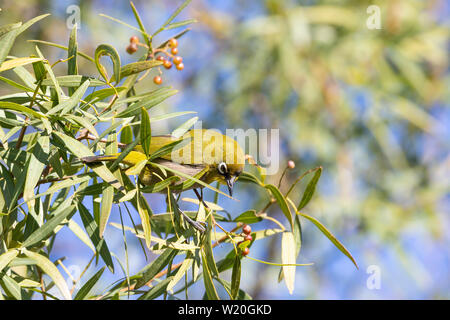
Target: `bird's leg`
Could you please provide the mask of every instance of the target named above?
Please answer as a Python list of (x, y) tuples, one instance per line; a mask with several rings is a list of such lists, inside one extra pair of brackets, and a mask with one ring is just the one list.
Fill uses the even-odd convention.
[(178, 211), (182, 214), (185, 220), (194, 227), (194, 228), (202, 233), (203, 233), (207, 230), (201, 224), (200, 222), (195, 221), (192, 219), (186, 214), (177, 206)]

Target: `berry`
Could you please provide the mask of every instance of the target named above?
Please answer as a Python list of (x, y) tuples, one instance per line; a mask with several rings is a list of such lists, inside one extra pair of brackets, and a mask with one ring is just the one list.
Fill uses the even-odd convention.
[(178, 56), (177, 56), (173, 58), (173, 62), (176, 66), (177, 65), (181, 64), (183, 60), (182, 57)]
[(244, 241), (252, 241), (253, 238), (252, 237), (249, 233), (248, 236), (247, 234), (244, 238)]
[(287, 166), (289, 167), (287, 168), (294, 169), (295, 167), (295, 162), (291, 160), (289, 160)]
[(178, 63), (180, 64), (176, 65), (176, 69), (181, 71), (182, 70), (184, 69), (184, 64), (182, 63)]
[(170, 69), (172, 66), (172, 62), (168, 60), (165, 60), (163, 64), (163, 65), (166, 69)]
[(157, 56), (156, 60), (159, 61), (163, 62), (167, 60), (166, 59), (164, 56)]
[(174, 48), (176, 48), (178, 46), (178, 42), (177, 39), (173, 38), (171, 39), (170, 39), (168, 43), (169, 45), (169, 47)]
[(171, 49), (171, 53), (174, 55), (178, 54), (178, 49), (179, 48), (175, 47)]
[(127, 53), (131, 54), (135, 53), (138, 49), (137, 45), (134, 43), (130, 43), (129, 47), (128, 45), (126, 49)]
[(248, 255), (250, 251), (248, 247), (246, 247), (242, 252), (242, 256), (244, 256)]
[(248, 235), (251, 233), (251, 227), (248, 225), (244, 225), (242, 229), (245, 234)]
[(158, 85), (162, 84), (162, 78), (160, 76), (156, 76), (153, 78), (153, 82)]
[(135, 44), (139, 43), (139, 38), (136, 36), (132, 36), (130, 39), (130, 43), (137, 43)]

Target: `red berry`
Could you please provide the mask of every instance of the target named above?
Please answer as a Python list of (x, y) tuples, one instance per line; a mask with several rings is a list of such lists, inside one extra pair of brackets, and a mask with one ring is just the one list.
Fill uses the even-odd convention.
[(178, 54), (178, 49), (179, 48), (175, 47), (171, 49), (171, 53), (174, 55)]
[(168, 60), (165, 60), (163, 64), (163, 65), (166, 69), (170, 69), (172, 66), (172, 62)]
[(249, 233), (248, 236), (247, 234), (244, 238), (244, 241), (252, 241), (253, 238), (252, 237)]
[(184, 68), (184, 64), (182, 63), (180, 63), (176, 65), (176, 69), (179, 70), (183, 70)]
[(128, 45), (126, 49), (127, 53), (131, 54), (135, 53), (138, 49), (137, 45), (134, 43), (130, 43), (129, 47)]
[(171, 40), (170, 38), (168, 45), (169, 43), (169, 47), (174, 48), (176, 48), (178, 46), (178, 42), (177, 39), (173, 38)]
[(242, 252), (242, 256), (244, 256), (248, 255), (250, 251), (248, 247), (246, 247)]
[(177, 56), (173, 58), (173, 63), (177, 65), (181, 63), (182, 63), (183, 59), (181, 58), (183, 57)]
[(132, 36), (130, 39), (130, 43), (137, 43), (135, 44), (139, 43), (139, 38), (136, 36)]
[(248, 225), (244, 225), (242, 229), (245, 234), (248, 235), (250, 234), (252, 230), (250, 226)]
[(162, 84), (162, 78), (160, 76), (156, 76), (153, 78), (153, 82), (158, 85)]
[(160, 55), (161, 56), (157, 56), (156, 60), (159, 61), (163, 62), (167, 60), (166, 59), (165, 57)]

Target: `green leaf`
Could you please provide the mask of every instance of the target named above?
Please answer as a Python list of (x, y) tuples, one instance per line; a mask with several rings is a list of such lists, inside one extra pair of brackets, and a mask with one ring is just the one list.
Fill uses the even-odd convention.
[(21, 66), (33, 63), (38, 61), (42, 61), (44, 59), (39, 58), (25, 57), (21, 58), (16, 58), (9, 60), (4, 61), (1, 65), (0, 68), (0, 72), (1, 72)]
[(147, 111), (144, 107), (141, 110), (141, 118), (140, 135), (141, 145), (147, 158), (149, 157), (151, 145), (151, 128), (149, 116)]
[(209, 270), (207, 260), (205, 254), (203, 250), (201, 250), (202, 261), (203, 275), (206, 294), (209, 300), (220, 300), (212, 279), (211, 271)]
[(241, 272), (241, 258), (238, 256), (236, 256), (235, 259), (233, 266), (232, 272), (231, 289), (231, 295), (234, 300), (238, 297), (240, 284)]
[(187, 252), (184, 260), (182, 264), (178, 269), (176, 273), (173, 277), (170, 283), (168, 284), (167, 289), (168, 291), (173, 289), (173, 288), (191, 267), (194, 261), (192, 252)]
[[(212, 226), (213, 226), (212, 219), (212, 215), (208, 215), (208, 222), (207, 226), (206, 237), (203, 244), (203, 249), (205, 254), (206, 260), (208, 264), (208, 268), (211, 272), (213, 276), (218, 276), (219, 272), (215, 262), (212, 245), (211, 235), (213, 231)], [(204, 212), (205, 208), (201, 202), (199, 206), (199, 216), (205, 215), (204, 214)]]
[[(99, 223), (99, 234), (102, 239), (103, 234), (107, 224), (112, 208), (114, 192), (114, 188), (112, 186), (108, 186), (103, 190), (102, 194), (101, 203), (101, 207)], [(106, 155), (110, 155), (114, 154), (118, 152), (117, 141), (116, 133), (114, 132), (108, 136), (107, 144), (105, 152)], [(117, 173), (115, 176), (117, 177)]]
[(137, 289), (141, 287), (147, 283), (151, 280), (168, 265), (170, 261), (172, 261), (178, 252), (178, 250), (172, 249), (164, 249), (164, 252), (148, 265), (144, 269), (137, 274), (142, 276), (138, 278), (134, 288)]
[(137, 202), (138, 212), (140, 217), (146, 243), (147, 246), (150, 250), (151, 244), (151, 239), (152, 241), (151, 233), (150, 216), (152, 213), (148, 210), (149, 208), (147, 204), (145, 203), (146, 201), (142, 194), (139, 191), (137, 194)]
[(285, 198), (277, 187), (273, 185), (269, 184), (263, 186), (270, 191), (276, 200), (281, 210), (288, 220), (291, 226), (292, 231), (294, 227), (293, 218), (293, 217), (289, 208), (287, 202)]
[(165, 189), (180, 179), (179, 177), (173, 176), (164, 180), (151, 185), (145, 186), (146, 187), (140, 189), (141, 192), (144, 193), (157, 193)]
[(133, 134), (131, 126), (127, 125), (128, 126), (123, 127), (121, 131), (120, 138), (120, 142), (124, 144), (128, 144), (132, 143), (133, 139)]
[(70, 221), (69, 219), (68, 226), (69, 228), (79, 239), (91, 249), (94, 254), (95, 252), (95, 248), (92, 243), (92, 242), (89, 237), (83, 229), (72, 219)]
[(0, 273), (0, 284), (4, 290), (6, 294), (10, 297), (12, 297), (17, 300), (23, 300), (25, 292), (21, 288), (17, 282), (12, 278), (7, 275), (3, 272), (4, 273)]
[[(77, 25), (75, 24), (72, 28), (69, 40), (68, 48), (68, 52), (67, 55), (69, 59), (67, 62), (68, 66), (68, 75), (78, 75), (77, 56), (78, 47), (77, 40)], [(68, 93), (69, 91), (69, 96), (73, 95), (74, 91), (74, 89), (73, 88), (69, 88)]]
[(236, 222), (240, 222), (248, 224), (259, 222), (263, 220), (264, 219), (256, 214), (256, 210), (248, 210), (241, 214), (232, 221)]
[(9, 264), (14, 258), (16, 258), (19, 252), (17, 249), (11, 249), (0, 255), (0, 273), (2, 272), (3, 268)]
[(299, 211), (305, 207), (308, 204), (312, 197), (315, 191), (317, 183), (321, 175), (322, 169), (322, 167), (319, 167), (316, 171), (313, 177), (308, 184), (303, 195), (299, 205), (297, 209)]
[[(61, 76), (55, 77), (55, 79), (59, 85), (59, 86), (64, 87), (78, 87), (83, 83), (85, 83), (88, 79), (89, 81), (89, 87), (93, 87), (102, 86), (108, 85), (106, 83), (100, 80), (90, 77), (79, 75), (70, 75), (66, 76)], [(49, 79), (45, 79), (42, 81), (42, 85), (49, 86), (54, 86), (53, 80)]]
[(55, 233), (56, 229), (64, 220), (70, 216), (75, 213), (75, 205), (71, 204), (73, 199), (70, 197), (64, 201), (52, 215), (52, 218), (50, 219), (38, 229), (33, 232), (30, 236), (28, 236), (22, 244), (23, 247), (30, 247), (35, 244), (47, 238)]
[(8, 55), (9, 52), (19, 32), (19, 28), (15, 28), (10, 31), (4, 35), (0, 38), (0, 67), (2, 67), (4, 61)]
[(299, 214), (303, 217), (311, 221), (315, 225), (316, 225), (319, 229), (335, 246), (351, 260), (356, 267), (358, 270), (359, 268), (356, 262), (350, 253), (344, 246), (344, 245), (340, 243), (334, 235), (320, 222), (316, 219), (308, 215), (301, 213), (297, 213)]
[(120, 79), (120, 72), (121, 70), (120, 62), (120, 58), (116, 50), (116, 49), (109, 45), (105, 44), (100, 44), (96, 49), (94, 57), (95, 57), (95, 63), (99, 72), (105, 80), (109, 83), (108, 78), (106, 70), (99, 60), (101, 56), (107, 55), (110, 57), (113, 64), (113, 70), (115, 79), (119, 79), (119, 80), (116, 81), (117, 84)]
[(198, 22), (197, 21), (196, 19), (190, 19), (182, 21), (179, 22), (171, 23), (165, 27), (165, 30), (168, 30), (181, 27), (194, 23)]
[(82, 203), (78, 202), (77, 207), (79, 211), (84, 227), (96, 249), (99, 254), (112, 273), (114, 273), (114, 266), (110, 252), (104, 239), (100, 239), (99, 234), (98, 226), (96, 222), (86, 207)]
[(171, 135), (177, 138), (179, 138), (183, 136), (198, 120), (198, 117), (193, 117), (182, 124), (171, 133)]
[(62, 116), (67, 113), (71, 111), (73, 108), (77, 106), (89, 86), (90, 82), (89, 80), (86, 80), (72, 95), (69, 99), (64, 101), (60, 101), (60, 103), (51, 109), (47, 112), (47, 115), (52, 115), (57, 113), (58, 116)]
[(16, 111), (23, 113), (32, 118), (40, 119), (41, 118), (46, 118), (46, 116), (29, 108), (13, 102), (8, 102), (0, 101), (0, 109), (4, 109)]
[(55, 265), (47, 258), (37, 253), (24, 249), (22, 249), (25, 255), (30, 258), (36, 261), (36, 265), (46, 274), (49, 275), (61, 293), (64, 299), (68, 300), (72, 299), (70, 292), (68, 288), (65, 280), (60, 273)]
[[(238, 296), (237, 294), (236, 300), (252, 300), (252, 297), (246, 292), (241, 289), (238, 290)], [(229, 292), (231, 292), (231, 283), (223, 279), (217, 278), (216, 279), (217, 281), (222, 284), (225, 289)]]
[(41, 135), (38, 139), (32, 150), (32, 153), (28, 167), (28, 171), (25, 183), (23, 194), (23, 198), (25, 202), (30, 201), (27, 205), (31, 211), (31, 207), (34, 207), (34, 203), (31, 199), (34, 195), (34, 189), (36, 186), (48, 161), (50, 148), (49, 139), (49, 135)]
[[(106, 98), (116, 94), (116, 92), (121, 92), (127, 89), (124, 87), (115, 87), (113, 88), (106, 88), (98, 90), (90, 94), (83, 99), (86, 102), (92, 102), (92, 103), (100, 101)], [(92, 80), (91, 82), (91, 87), (92, 85)]]
[[(294, 236), (292, 232), (286, 232), (288, 231), (282, 233), (282, 239), (281, 258), (282, 264), (296, 264), (296, 245)], [(287, 287), (290, 294), (292, 294), (294, 289), (295, 283), (295, 276), (296, 266), (282, 266), (285, 282)]]
[[(128, 64), (121, 67), (120, 72), (121, 78), (119, 81), (133, 74), (137, 74), (152, 68), (163, 64), (163, 62), (155, 60), (146, 60), (144, 61), (139, 61)], [(111, 79), (111, 83), (115, 81), (115, 76), (113, 75)]]
[(145, 293), (138, 298), (138, 300), (152, 300), (158, 297), (167, 291), (167, 287), (174, 277), (172, 276), (163, 280), (157, 284)]
[(102, 275), (105, 269), (105, 267), (103, 267), (93, 275), (79, 290), (74, 298), (74, 300), (82, 300), (86, 297), (87, 297), (91, 290), (98, 281)]
[[(39, 43), (55, 47), (68, 51), (68, 47), (66, 47), (62, 45), (50, 42), (39, 40), (27, 40), (28, 42)], [(79, 51), (77, 51), (77, 54), (86, 59), (92, 62), (95, 62), (93, 58), (86, 54)]]
[(115, 114), (115, 118), (125, 118), (132, 117), (138, 115), (141, 111), (142, 106), (147, 110), (157, 105), (168, 98), (172, 96), (178, 92), (178, 90), (175, 90), (166, 88), (162, 88), (147, 97), (133, 104), (128, 107), (123, 111), (116, 115)]
[(153, 37), (165, 29), (165, 27), (169, 25), (176, 17), (191, 1), (192, 0), (185, 0), (175, 11), (163, 24), (152, 36)]
[[(57, 132), (53, 132), (52, 135), (57, 140), (58, 144), (64, 146), (73, 154), (79, 158), (90, 156), (94, 156), (94, 153), (88, 149), (85, 145), (75, 139), (61, 133)], [(107, 167), (103, 164), (92, 164), (88, 166), (99, 176), (106, 182), (110, 183), (113, 187), (121, 191), (125, 190), (117, 179)]]
[(135, 18), (144, 37), (146, 43), (149, 48), (151, 48), (151, 40), (148, 35), (140, 17), (138, 12), (135, 7), (134, 3), (131, 1), (130, 0), (130, 5), (133, 11)]

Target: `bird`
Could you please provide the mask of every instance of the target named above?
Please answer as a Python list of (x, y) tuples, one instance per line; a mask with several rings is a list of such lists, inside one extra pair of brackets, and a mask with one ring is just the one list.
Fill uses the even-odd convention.
[[(230, 197), (233, 193), (233, 187), (235, 182), (243, 171), (245, 163), (245, 155), (243, 150), (237, 141), (214, 130), (202, 129), (194, 129), (187, 132), (181, 137), (175, 137), (171, 135), (167, 135), (151, 136), (149, 155), (172, 143), (179, 142), (180, 147), (174, 147), (172, 151), (154, 159), (151, 162), (167, 167), (193, 177), (203, 171), (205, 173), (198, 179), (208, 184), (216, 181), (227, 186)], [(151, 185), (161, 181), (164, 174), (168, 177), (175, 175), (171, 172), (162, 172), (161, 168), (147, 164), (140, 173), (138, 181), (143, 185)], [(120, 162), (127, 166), (133, 166), (148, 158), (147, 157), (142, 146), (138, 145)], [(90, 156), (81, 158), (81, 161), (85, 163), (96, 163), (104, 161), (114, 161), (119, 157), (121, 153), (109, 155)], [(203, 186), (195, 183), (184, 189), (176, 188), (181, 186), (187, 179), (184, 177), (179, 177), (180, 179), (173, 184), (175, 193), (194, 188), (202, 188)]]
[[(227, 186), (229, 194), (232, 197), (234, 184), (243, 171), (245, 163), (245, 154), (237, 141), (214, 130), (202, 129), (194, 129), (187, 132), (181, 137), (169, 135), (152, 136), (149, 151), (149, 156), (159, 151), (164, 147), (174, 146), (171, 152), (163, 153), (150, 161), (192, 177), (204, 172), (199, 179), (207, 184), (217, 181)], [(164, 170), (148, 162), (139, 174), (138, 182), (144, 185), (152, 185), (176, 174), (168, 170)], [(133, 166), (148, 158), (141, 145), (137, 145), (120, 161), (126, 166)], [(204, 186), (197, 183), (190, 184), (186, 187), (186, 177), (179, 176), (178, 180), (171, 185), (171, 192), (178, 193), (186, 190), (193, 189), (198, 198), (206, 205), (196, 189)], [(115, 161), (121, 153), (110, 155), (87, 156), (80, 159), (84, 163), (89, 164), (107, 161)], [(197, 230), (204, 232), (205, 228), (198, 222), (193, 220), (180, 210), (185, 219)]]

